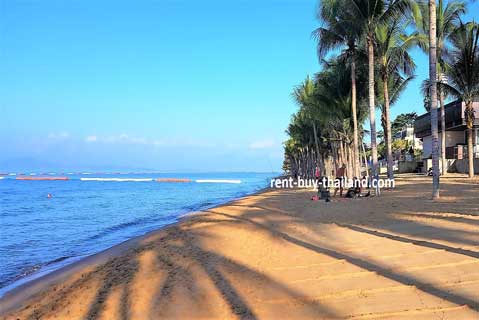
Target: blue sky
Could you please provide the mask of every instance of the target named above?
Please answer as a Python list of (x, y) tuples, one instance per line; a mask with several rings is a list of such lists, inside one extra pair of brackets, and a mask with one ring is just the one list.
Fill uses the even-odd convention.
[[(264, 1), (78, 1), (32, 1), (3, 1), (0, 13), (0, 109), (1, 115), (0, 138), (0, 170), (116, 168), (149, 168), (164, 171), (275, 171), (281, 168), (284, 131), (296, 107), (290, 96), (292, 87), (319, 70), (314, 41), (310, 37), (311, 31), (318, 26), (315, 16), (317, 0)], [(418, 75), (392, 111), (393, 117), (399, 113), (413, 111), (422, 113), (422, 99), (418, 91), (418, 83), (427, 76), (427, 57), (415, 51)], [(469, 11), (479, 12), (478, 2)]]

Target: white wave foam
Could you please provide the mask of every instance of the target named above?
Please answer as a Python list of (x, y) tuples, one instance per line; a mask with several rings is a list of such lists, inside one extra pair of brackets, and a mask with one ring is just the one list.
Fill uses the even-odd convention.
[(15, 176), (17, 174), (15, 173), (9, 173), (10, 176)]
[(241, 183), (241, 180), (236, 180), (218, 179), (208, 179), (204, 180), (195, 180), (195, 182), (200, 183), (230, 183), (237, 184)]
[(146, 182), (153, 181), (153, 179), (151, 178), (80, 178), (81, 181), (106, 181), (125, 182)]
[(4, 179), (4, 177), (0, 177), (0, 180)]

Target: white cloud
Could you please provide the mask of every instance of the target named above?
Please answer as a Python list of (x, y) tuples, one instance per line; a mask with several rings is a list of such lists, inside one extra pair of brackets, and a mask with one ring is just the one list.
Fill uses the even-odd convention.
[(213, 147), (216, 145), (208, 142), (204, 142), (188, 139), (149, 139), (142, 137), (131, 136), (127, 134), (123, 133), (118, 135), (102, 136), (91, 135), (86, 137), (84, 141), (87, 142), (96, 142), (112, 144), (123, 144), (142, 145), (156, 147)]
[(147, 140), (145, 138), (139, 137), (133, 137), (123, 133), (117, 136), (113, 136), (106, 138), (113, 142), (123, 143), (132, 144), (149, 144)]
[(275, 142), (273, 140), (267, 139), (266, 140), (262, 140), (256, 141), (250, 144), (249, 147), (251, 149), (266, 149), (271, 148), (275, 146)]
[(54, 133), (56, 132), (50, 133), (48, 134), (48, 138), (54, 140), (65, 140), (69, 138), (70, 136), (71, 135), (67, 132), (63, 131), (63, 132)]

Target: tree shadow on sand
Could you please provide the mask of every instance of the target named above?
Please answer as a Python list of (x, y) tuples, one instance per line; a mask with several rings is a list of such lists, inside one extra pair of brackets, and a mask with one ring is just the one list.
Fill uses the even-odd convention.
[[(35, 306), (28, 319), (38, 319), (55, 314), (55, 310), (69, 307), (67, 297), (75, 296), (76, 290), (88, 287), (93, 287), (97, 290), (83, 318), (88, 319), (96, 319), (101, 317), (106, 308), (108, 298), (116, 291), (121, 291), (118, 306), (118, 317), (123, 320), (132, 319), (132, 307), (136, 301), (132, 298), (133, 284), (140, 268), (139, 256), (146, 252), (153, 252), (156, 261), (155, 270), (164, 275), (160, 285), (156, 288), (155, 293), (148, 297), (150, 308), (143, 318), (172, 318), (167, 313), (175, 308), (175, 304), (170, 301), (177, 291), (186, 292), (189, 296), (190, 300), (195, 302), (196, 308), (208, 318), (217, 318), (218, 316), (209, 312), (209, 306), (202, 300), (196, 297), (205, 289), (198, 286), (198, 272), (192, 272), (194, 268), (200, 269), (209, 279), (233, 315), (240, 319), (257, 319), (257, 314), (245, 297), (245, 293), (236, 288), (238, 281), (250, 282), (252, 286), (261, 283), (262, 288), (256, 288), (260, 290), (266, 288), (302, 305), (307, 310), (306, 315), (311, 318), (317, 318), (323, 316), (329, 319), (339, 319), (335, 312), (278, 281), (239, 262), (213, 251), (203, 248), (202, 239), (208, 238), (208, 234), (197, 230), (185, 229), (181, 226), (173, 226), (164, 230), (166, 235), (148, 242), (95, 268), (95, 270), (82, 275), (79, 279), (67, 286), (56, 290), (56, 298), (45, 304), (40, 303)], [(204, 222), (211, 223), (224, 222), (224, 219), (212, 219), (208, 217), (197, 217), (192, 223)], [(230, 219), (230, 223), (239, 223), (237, 219)], [(95, 288), (94, 282), (99, 284)]]
[(475, 310), (479, 310), (479, 302), (450, 292), (445, 291), (433, 285), (411, 276), (398, 274), (388, 268), (354, 256), (319, 246), (294, 237), (286, 233), (270, 227), (243, 216), (235, 216), (222, 212), (218, 209), (214, 209), (209, 211), (210, 212), (245, 221), (271, 234), (272, 236), (280, 238), (300, 247), (307, 249), (315, 253), (326, 255), (333, 258), (346, 261), (359, 267), (408, 286), (413, 285), (420, 290), (442, 299), (447, 300), (458, 305), (467, 305)]

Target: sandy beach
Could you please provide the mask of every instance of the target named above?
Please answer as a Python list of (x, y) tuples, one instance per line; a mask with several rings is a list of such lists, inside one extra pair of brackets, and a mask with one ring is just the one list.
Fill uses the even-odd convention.
[(330, 203), (310, 201), (312, 190), (271, 190), (244, 198), (216, 208), (193, 214), (179, 223), (118, 246), (7, 294), (0, 302), (1, 319), (397, 319), (479, 319), (479, 179), (469, 180), (457, 175), (441, 179), (441, 200), (430, 201), (431, 178), (410, 175), (397, 178), (397, 188), (393, 191), (385, 191), (380, 198), (336, 199)]

